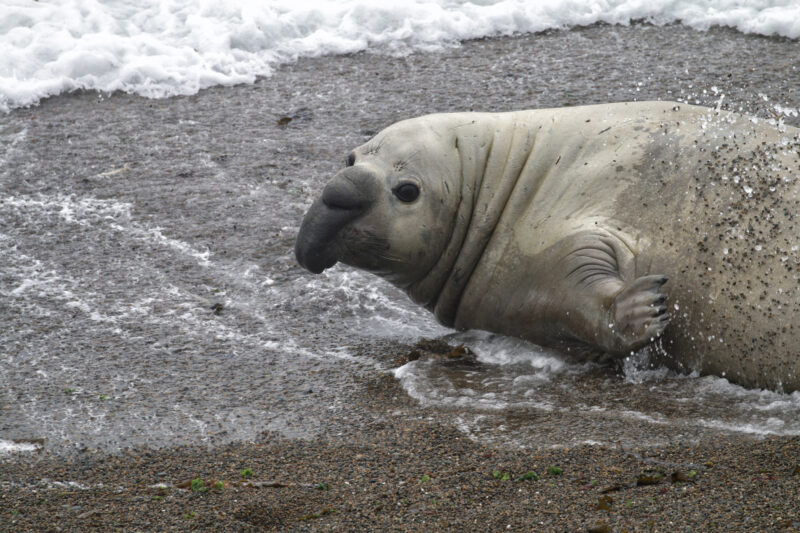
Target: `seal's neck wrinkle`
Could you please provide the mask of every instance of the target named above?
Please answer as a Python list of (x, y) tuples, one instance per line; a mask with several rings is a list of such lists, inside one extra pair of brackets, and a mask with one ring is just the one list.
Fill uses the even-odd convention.
[(493, 253), (488, 247), (499, 227), (503, 227), (504, 214), (509, 204), (517, 205), (528, 204), (534, 191), (527, 185), (524, 190), (517, 186), (532, 157), (538, 129), (531, 120), (516, 121), (509, 127), (503, 124), (508, 118), (502, 115), (483, 115), (472, 124), (458, 128), (462, 184), (462, 196), (457, 215), (456, 225), (445, 253), (440, 261), (445, 272), (438, 295), (427, 304), (442, 323), (451, 327), (457, 324), (458, 306), (477, 264), (485, 253)]
[(488, 141), (480, 137), (478, 128), (474, 128), (474, 119), (467, 122), (473, 126), (471, 129), (461, 129), (457, 126), (448, 129), (453, 139), (452, 147), (459, 163), (458, 168), (452, 175), (452, 192), (458, 194), (457, 205), (453, 212), (450, 224), (451, 230), (445, 247), (434, 266), (421, 278), (406, 289), (413, 301), (424, 306), (431, 311), (434, 311), (441, 292), (450, 276), (455, 262), (461, 250), (464, 239), (469, 228), (477, 192), (474, 186), (476, 179), (481, 179), (485, 157), (478, 148)]

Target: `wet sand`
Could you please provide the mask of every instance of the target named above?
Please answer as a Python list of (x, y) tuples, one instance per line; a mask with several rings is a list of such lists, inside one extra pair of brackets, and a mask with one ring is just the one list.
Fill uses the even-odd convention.
[(438, 414), (416, 406), (388, 375), (362, 381), (362, 401), (352, 407), (374, 415), (408, 409), (417, 415), (395, 425), (390, 418), (368, 424), (342, 426), (343, 435), (310, 440), (288, 440), (265, 434), (259, 442), (224, 445), (213, 449), (192, 447), (155, 450), (139, 449), (118, 455), (87, 453), (65, 460), (52, 457), (32, 457), (0, 463), (0, 503), (4, 517), (0, 529), (7, 531), (332, 531), (798, 531), (800, 524), (800, 438), (770, 438), (763, 440), (725, 438), (658, 448), (590, 446), (524, 450), (475, 444)]
[[(144, 244), (121, 255), (101, 252), (121, 245), (111, 237), (90, 254), (75, 235), (31, 229), (40, 257), (82, 271), (133, 268), (138, 254), (152, 258), (135, 275), (92, 287), (99, 307), (104, 297), (123, 301), (163, 289), (152, 280), (165, 277), (188, 296), (158, 302), (167, 318), (173, 305), (190, 316), (192, 328), (214, 329), (214, 340), (200, 339), (176, 321), (123, 338), (99, 329), (79, 313), (53, 314), (46, 290), (35, 301), (40, 319), (27, 309), (0, 306), (6, 355), (0, 399), (0, 438), (37, 438), (37, 419), (18, 409), (32, 397), (54, 411), (71, 398), (115, 400), (101, 404), (108, 428), (142, 428), (95, 436), (76, 419), (58, 440), (59, 419), (48, 420), (46, 451), (0, 458), (0, 531), (145, 530), (400, 530), (705, 531), (800, 530), (800, 438), (670, 438), (667, 446), (637, 446), (620, 433), (621, 446), (568, 446), (571, 419), (553, 416), (541, 424), (549, 439), (567, 446), (518, 448), (474, 442), (458, 429), (459, 412), (434, 410), (413, 402), (386, 371), (366, 364), (342, 373), (330, 357), (278, 369), (284, 361), (262, 346), (281, 342), (274, 332), (224, 337), (233, 328), (261, 333), (282, 316), (299, 316), (288, 327), (325, 351), (345, 345), (387, 367), (411, 348), (397, 342), (377, 340), (366, 332), (343, 332), (307, 294), (248, 314), (261, 294), (237, 285), (233, 266), (229, 278), (211, 276), (197, 265), (205, 248), (236, 266), (269, 263), (273, 284), (291, 283), (305, 276), (290, 253), (305, 201), (341, 163), (350, 149), (395, 120), (434, 111), (521, 109), (632, 100), (688, 98), (694, 103), (727, 107), (769, 117), (773, 104), (800, 106), (799, 43), (720, 30), (697, 32), (676, 26), (591, 27), (577, 30), (474, 41), (437, 53), (394, 58), (364, 54), (302, 60), (253, 85), (210, 89), (195, 96), (154, 101), (127, 95), (68, 94), (0, 118), (3, 142), (10, 146), (16, 132), (27, 132), (23, 151), (0, 163), (0, 183), (5, 194), (61, 193), (131, 201), (136, 221), (152, 217), (174, 241), (158, 241), (162, 248), (189, 242), (194, 248), (172, 262)], [(50, 352), (72, 361), (94, 361), (66, 382), (55, 380), (34, 390), (21, 387), (37, 369), (27, 362)], [(167, 428), (131, 416), (175, 402), (186, 406), (195, 417), (170, 419)], [(214, 410), (232, 407), (224, 421), (198, 438), (192, 420), (212, 424)], [(217, 299), (222, 279), (224, 293), (239, 297), (239, 308)], [(143, 379), (136, 389), (124, 388), (134, 377)], [(120, 256), (131, 264), (104, 264)]]

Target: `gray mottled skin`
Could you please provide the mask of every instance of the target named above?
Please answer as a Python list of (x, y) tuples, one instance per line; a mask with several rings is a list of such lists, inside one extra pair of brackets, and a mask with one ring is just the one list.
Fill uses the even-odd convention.
[[(511, 335), (591, 358), (621, 357), (659, 338), (667, 362), (679, 368), (722, 375), (739, 384), (792, 391), (800, 389), (800, 230), (795, 219), (800, 199), (800, 130), (706, 108), (671, 102), (641, 102), (492, 114), (462, 113), (425, 116), (393, 124), (353, 152), (350, 165), (335, 176), (305, 216), (295, 248), (299, 262), (316, 273), (339, 261), (374, 272), (405, 290), (414, 301), (430, 309), (443, 324), (460, 329), (475, 328)], [(391, 190), (406, 181), (418, 185), (421, 194), (413, 202), (402, 202)]]

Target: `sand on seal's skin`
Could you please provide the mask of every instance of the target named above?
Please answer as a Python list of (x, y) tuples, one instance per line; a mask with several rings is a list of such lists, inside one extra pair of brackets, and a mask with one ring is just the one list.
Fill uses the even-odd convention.
[[(1, 117), (3, 142), (25, 130), (24, 150), (0, 163), (2, 193), (19, 197), (93, 197), (98, 201), (84, 209), (100, 223), (123, 225), (128, 233), (97, 233), (107, 239), (89, 250), (83, 237), (95, 230), (89, 225), (62, 232), (64, 220), (86, 213), (53, 210), (54, 231), (36, 233), (16, 249), (38, 245), (36, 253), (68, 273), (120, 272), (120, 278), (87, 287), (38, 271), (38, 293), (26, 293), (31, 309), (0, 305), (1, 342), (16, 362), (4, 364), (0, 397), (0, 438), (47, 436), (47, 451), (0, 458), (0, 531), (154, 530), (507, 530), (666, 530), (794, 530), (800, 528), (800, 441), (795, 437), (757, 439), (734, 434), (681, 439), (681, 429), (642, 424), (610, 428), (606, 446), (572, 445), (571, 436), (579, 419), (566, 412), (542, 417), (543, 441), (568, 447), (506, 447), (471, 441), (458, 427), (459, 409), (437, 410), (416, 404), (385, 371), (408, 345), (335, 328), (328, 314), (294, 314), (302, 305), (280, 300), (261, 317), (244, 313), (258, 302), (225, 301), (224, 294), (243, 296), (236, 279), (216, 278), (203, 267), (205, 249), (233, 264), (270, 264), (271, 282), (302, 285), (312, 279), (295, 264), (290, 253), (305, 201), (342, 163), (348, 150), (393, 121), (434, 111), (521, 109), (632, 100), (688, 98), (713, 107), (724, 93), (723, 105), (768, 117), (773, 103), (798, 107), (800, 92), (796, 41), (742, 35), (725, 29), (697, 32), (678, 26), (597, 27), (469, 42), (456, 49), (395, 59), (366, 54), (302, 60), (253, 85), (210, 89), (195, 96), (152, 101), (126, 95), (67, 94)], [(271, 318), (325, 348), (358, 345), (357, 354), (380, 365), (351, 367), (329, 356), (279, 368), (280, 331), (269, 331)], [(102, 307), (105, 301), (123, 302), (126, 315), (87, 316), (80, 305)], [(165, 279), (177, 296), (149, 303), (142, 297)], [(67, 305), (50, 291), (59, 282), (85, 298)], [(76, 401), (87, 401), (95, 410), (41, 418)], [(670, 433), (662, 446), (639, 446), (635, 443), (662, 431)], [(141, 223), (149, 216), (163, 226), (156, 234)], [(131, 215), (114, 211), (117, 200), (133, 205)], [(200, 477), (208, 491), (180, 488)], [(72, 366), (76, 383), (61, 381), (61, 372)], [(128, 336), (114, 335), (114, 320), (127, 326)], [(93, 423), (116, 430), (92, 434)], [(201, 326), (211, 328), (208, 338), (194, 335)], [(156, 326), (140, 317), (166, 317)], [(47, 255), (51, 249), (72, 251), (67, 255)], [(125, 273), (136, 266), (137, 284)], [(530, 471), (540, 479), (517, 480)], [(34, 379), (39, 369), (51, 377)]]

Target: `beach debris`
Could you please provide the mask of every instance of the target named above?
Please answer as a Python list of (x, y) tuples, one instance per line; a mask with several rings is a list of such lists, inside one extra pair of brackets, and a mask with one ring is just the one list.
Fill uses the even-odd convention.
[(428, 339), (422, 338), (414, 346), (412, 350), (395, 358), (394, 362), (396, 366), (403, 366), (409, 362), (424, 358), (428, 358), (448, 360), (463, 360), (467, 357), (473, 355), (470, 349), (463, 344), (460, 344), (455, 347), (440, 339)]
[(611, 510), (613, 505), (613, 498), (607, 495), (603, 495), (598, 498), (597, 509), (600, 510)]
[[(172, 486), (175, 488), (186, 489), (190, 489), (192, 485), (192, 479), (188, 480), (186, 480), (175, 484), (175, 485)], [(158, 489), (162, 489), (167, 487), (167, 485), (160, 485)]]
[(602, 494), (606, 494), (611, 492), (615, 492), (623, 489), (624, 487), (623, 485), (619, 484), (611, 484), (613, 485), (608, 485), (601, 488), (599, 491)]
[(680, 471), (675, 471), (670, 475), (671, 483), (684, 482), (692, 482), (696, 481), (693, 478), (698, 474), (695, 470), (692, 470), (687, 473)]
[(612, 533), (612, 529), (607, 523), (603, 522), (597, 522), (593, 525), (587, 527), (588, 533)]
[(244, 482), (238, 483), (239, 485), (244, 487), (263, 488), (281, 488), (301, 486), (305, 486), (306, 485), (295, 484), (276, 481), (248, 481)]
[(654, 485), (660, 483), (664, 477), (664, 472), (656, 472), (651, 474), (643, 474), (637, 477), (636, 482), (636, 486), (643, 486)]
[(395, 366), (399, 367), (404, 365), (410, 362), (420, 359), (422, 355), (420, 351), (415, 349), (405, 354), (402, 354), (396, 357), (393, 362)]
[(126, 163), (123, 167), (111, 170), (97, 174), (95, 177), (109, 177), (121, 174), (129, 171), (130, 169), (129, 165)]
[(329, 490), (330, 486), (326, 483), (314, 484), (307, 484), (289, 483), (278, 481), (235, 481), (205, 480), (201, 478), (196, 478), (171, 485), (160, 483), (150, 487), (157, 490), (161, 493), (164, 493), (171, 489), (185, 489), (197, 493), (204, 493), (213, 490), (217, 492), (221, 492), (227, 487), (231, 486), (249, 488), (275, 488), (298, 487), (315, 488), (318, 490)]
[(310, 513), (299, 517), (299, 520), (304, 521), (310, 520), (317, 519), (330, 514), (335, 514), (338, 512), (332, 508), (323, 508), (320, 512), (314, 513)]
[(77, 519), (81, 519), (81, 520), (97, 516), (102, 514), (102, 511), (98, 509), (91, 509), (76, 516)]
[(277, 125), (280, 127), (284, 127), (293, 121), (299, 122), (302, 121), (307, 121), (313, 119), (313, 113), (311, 109), (307, 107), (302, 107), (293, 111), (289, 114), (285, 115), (281, 117), (277, 120)]

